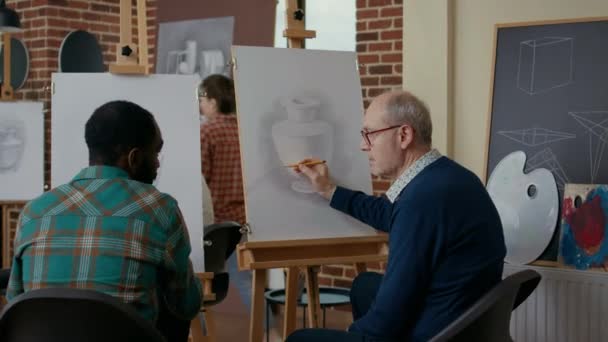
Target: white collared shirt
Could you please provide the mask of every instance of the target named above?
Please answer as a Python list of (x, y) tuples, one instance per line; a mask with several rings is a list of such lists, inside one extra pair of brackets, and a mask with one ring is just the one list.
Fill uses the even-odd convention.
[(393, 203), (406, 186), (410, 183), (412, 179), (418, 175), (423, 169), (437, 160), (442, 157), (441, 153), (437, 149), (432, 149), (417, 160), (400, 175), (387, 191), (386, 195), (392, 204)]

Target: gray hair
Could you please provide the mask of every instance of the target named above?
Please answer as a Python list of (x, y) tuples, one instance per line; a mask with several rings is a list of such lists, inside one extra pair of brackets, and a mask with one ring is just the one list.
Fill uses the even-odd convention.
[(390, 125), (406, 124), (411, 126), (415, 133), (415, 137), (417, 141), (428, 146), (432, 145), (432, 124), (428, 108), (425, 103), (412, 94), (406, 91), (401, 91), (390, 94), (386, 104), (386, 119)]

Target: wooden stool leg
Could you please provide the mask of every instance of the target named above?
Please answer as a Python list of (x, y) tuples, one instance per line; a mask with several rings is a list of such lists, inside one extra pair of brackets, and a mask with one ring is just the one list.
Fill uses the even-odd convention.
[(296, 319), (297, 297), (299, 294), (297, 290), (297, 285), (299, 270), (297, 267), (292, 267), (287, 269), (287, 277), (285, 287), (285, 291), (286, 295), (285, 300), (285, 308), (283, 336), (284, 341), (295, 329), (296, 325)]
[(308, 298), (309, 328), (318, 328), (320, 319), (320, 303), (318, 281), (316, 270), (312, 267), (307, 267), (306, 270), (307, 292)]
[(252, 342), (262, 342), (264, 335), (264, 328), (263, 324), (264, 312), (264, 292), (266, 284), (266, 269), (255, 269), (253, 272), (253, 278), (251, 315), (249, 341)]

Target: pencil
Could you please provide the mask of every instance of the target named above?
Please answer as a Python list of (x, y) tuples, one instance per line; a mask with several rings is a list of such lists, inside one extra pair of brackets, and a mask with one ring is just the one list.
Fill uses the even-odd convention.
[(298, 163), (286, 165), (283, 166), (287, 167), (296, 168), (300, 165), (311, 166), (319, 164), (323, 164), (327, 162), (324, 160), (316, 160), (314, 161), (310, 161), (302, 163)]

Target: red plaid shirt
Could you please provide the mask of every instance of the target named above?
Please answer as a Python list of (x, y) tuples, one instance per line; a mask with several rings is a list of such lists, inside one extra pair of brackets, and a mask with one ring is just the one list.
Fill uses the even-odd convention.
[(225, 115), (221, 114), (215, 118), (209, 120), (201, 126), (202, 172), (208, 184), (212, 196), (215, 218), (215, 222), (234, 221), (241, 223), (245, 222), (244, 196), (238, 133), (238, 128), (236, 115)]

